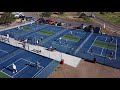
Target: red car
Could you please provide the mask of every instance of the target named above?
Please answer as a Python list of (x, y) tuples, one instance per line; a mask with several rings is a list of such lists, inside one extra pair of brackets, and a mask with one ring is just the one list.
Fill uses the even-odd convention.
[(55, 25), (57, 23), (55, 21), (51, 20), (46, 20), (46, 24)]

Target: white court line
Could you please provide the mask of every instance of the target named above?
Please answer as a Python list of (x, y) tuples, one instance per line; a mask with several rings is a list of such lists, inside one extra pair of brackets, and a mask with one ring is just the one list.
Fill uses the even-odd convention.
[[(37, 64), (35, 63), (23, 58), (20, 59), (24, 59), (22, 60), (29, 62), (33, 64)], [(43, 68), (45, 67), (41, 66), (39, 66)], [(41, 57), (40, 61), (42, 59)]]
[(90, 47), (87, 52), (90, 53), (92, 52), (89, 52), (89, 51), (98, 37), (98, 35), (94, 40), (91, 46)]
[(80, 42), (80, 37), (78, 37), (79, 39), (78, 41), (68, 40), (70, 39), (64, 39), (63, 37), (64, 40), (71, 41), (75, 43), (77, 43), (79, 40)]
[[(42, 71), (45, 70), (54, 60), (50, 63), (43, 69), (39, 71), (32, 77), (33, 78), (34, 76), (37, 77)], [(35, 75), (37, 75), (37, 76), (35, 76)], [(40, 73), (39, 73), (40, 72)], [(38, 74), (38, 75), (37, 74)]]
[[(110, 49), (111, 50), (115, 51), (114, 59), (116, 59), (116, 57), (117, 47), (116, 48), (116, 50)], [(111, 43), (112, 44), (113, 44), (116, 46), (117, 44), (118, 43), (115, 44), (113, 42), (115, 39), (114, 37)], [(113, 56), (113, 51), (112, 54)], [(116, 40), (117, 40), (118, 39), (116, 39)]]
[[(52, 75), (52, 73), (56, 70), (55, 68), (52, 72), (47, 78), (51, 75)], [(57, 66), (60, 67), (60, 64)]]
[(11, 77), (13, 77), (20, 72), (29, 66), (31, 63), (28, 65), (27, 65), (15, 74)]
[[(19, 71), (15, 74), (11, 77), (13, 77), (20, 72), (26, 68), (32, 63), (32, 64), (36, 64), (26, 59), (22, 58), (19, 58), (27, 62), (30, 62), (29, 65), (26, 66)], [(42, 69), (45, 67), (41, 66), (39, 66), (43, 68)]]
[(89, 38), (90, 40), (90, 38), (93, 34), (94, 33), (90, 33), (89, 35), (82, 43), (75, 51), (74, 54), (77, 54), (78, 52), (88, 40)]
[(13, 78), (13, 77), (6, 73), (2, 71), (0, 71), (1, 72), (12, 78)]
[(7, 53), (9, 53), (7, 51), (0, 49), (0, 51)]
[[(109, 59), (107, 56), (101, 55), (94, 53), (93, 54), (95, 55), (107, 58)], [(114, 59), (113, 57), (112, 59)]]
[[(105, 42), (109, 44), (114, 44), (115, 46), (118, 45), (113, 43), (113, 42), (115, 38), (113, 38), (112, 42), (108, 43), (110, 42)], [(115, 51), (115, 55), (113, 59), (116, 59), (116, 50), (118, 49), (114, 50), (109, 48), (109, 50), (111, 50)], [(112, 54), (113, 56), (113, 51)], [(107, 38), (107, 37), (106, 36), (106, 38)], [(116, 48), (117, 48), (117, 47), (116, 46)]]
[(63, 45), (62, 45), (55, 43), (55, 41), (51, 44), (54, 44), (59, 45), (64, 47), (71, 48), (71, 47)]
[(117, 38), (116, 40), (116, 46), (115, 55), (115, 59), (116, 61), (116, 57), (117, 49)]
[(14, 56), (14, 55), (11, 57), (7, 59), (0, 63), (0, 64), (14, 57), (19, 54), (23, 52), (23, 51), (19, 53), (18, 53)]
[(33, 77), (32, 75), (32, 79), (35, 75), (36, 76), (40, 71), (41, 73), (44, 67), (42, 67), (36, 74), (35, 73)]
[(29, 62), (33, 64), (36, 64), (26, 59), (22, 58), (19, 58), (25, 61)]
[(67, 29), (64, 29), (62, 30), (50, 37), (49, 37), (42, 42), (45, 43), (51, 39), (54, 38), (59, 35), (64, 33)]
[[(89, 51), (92, 46), (95, 46), (93, 44), (98, 37), (98, 35), (96, 38), (87, 52), (90, 53), (92, 52)], [(108, 58), (108, 57), (101, 54), (100, 55), (95, 53), (91, 53), (93, 54), (104, 57)], [(97, 47), (99, 47), (98, 45)], [(110, 50), (112, 50), (111, 48)], [(106, 38), (107, 38), (107, 37), (106, 36)], [(100, 46), (100, 48), (101, 48), (101, 47)], [(114, 58), (113, 57), (113, 59), (114, 59)]]
[[(97, 46), (96, 47), (102, 48), (103, 47)], [(108, 48), (110, 49), (108, 50), (114, 50), (112, 49)], [(96, 45), (92, 45), (94, 46)]]
[[(101, 57), (102, 54), (104, 49), (103, 47), (100, 55)], [(106, 43), (107, 40), (107, 36), (105, 41)]]
[[(5, 68), (7, 68), (12, 65), (12, 64), (17, 62), (20, 61), (21, 58), (17, 60), (11, 64), (10, 64)], [(1, 71), (5, 69), (4, 67)]]
[[(85, 35), (84, 33), (82, 37), (77, 36), (72, 34), (72, 36), (74, 36), (80, 39), (78, 40), (81, 41), (79, 40)], [(73, 42), (77, 42), (79, 41), (68, 40), (70, 39), (66, 39), (62, 38), (65, 40), (71, 41)], [(68, 34), (69, 34), (70, 30), (68, 33), (64, 34), (61, 38)]]

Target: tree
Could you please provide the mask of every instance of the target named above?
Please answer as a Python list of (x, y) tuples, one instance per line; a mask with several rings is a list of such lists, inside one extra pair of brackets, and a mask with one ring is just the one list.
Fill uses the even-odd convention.
[(100, 14), (104, 15), (106, 13), (104, 12), (100, 12)]
[(81, 13), (79, 17), (80, 18), (84, 18), (88, 16), (84, 13)]
[(43, 12), (42, 15), (44, 17), (50, 17), (52, 14), (52, 12)]
[(4, 12), (2, 16), (0, 18), (0, 23), (8, 25), (10, 23), (16, 20), (16, 19), (12, 13), (10, 12)]

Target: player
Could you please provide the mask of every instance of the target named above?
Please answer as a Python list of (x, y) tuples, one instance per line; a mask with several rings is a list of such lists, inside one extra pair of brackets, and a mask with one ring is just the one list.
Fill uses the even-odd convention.
[(36, 68), (39, 69), (40, 68), (40, 64), (37, 60), (36, 64)]
[(20, 29), (19, 25), (18, 28), (19, 29)]
[(67, 44), (67, 40), (65, 40), (65, 44)]
[(43, 39), (43, 37), (41, 37), (41, 42)]
[(52, 46), (50, 46), (49, 50), (53, 49), (52, 48)]
[(25, 43), (27, 43), (27, 41), (29, 40), (25, 39)]
[(108, 57), (111, 61), (113, 54), (113, 53), (111, 51)]
[(12, 65), (13, 69), (13, 73), (17, 72), (17, 69), (15, 64), (13, 63)]
[(9, 43), (9, 34), (7, 34), (7, 40)]
[(112, 42), (114, 38), (112, 37), (110, 37), (110, 42)]
[(26, 44), (25, 41), (22, 41), (23, 48), (25, 49)]
[(96, 59), (95, 56), (93, 60), (94, 64), (96, 63)]
[(93, 48), (90, 49), (91, 55), (93, 52)]
[(58, 39), (61, 40), (61, 37)]
[(39, 40), (35, 41), (37, 42), (37, 45), (39, 45)]
[(72, 36), (72, 31), (70, 31), (70, 32)]

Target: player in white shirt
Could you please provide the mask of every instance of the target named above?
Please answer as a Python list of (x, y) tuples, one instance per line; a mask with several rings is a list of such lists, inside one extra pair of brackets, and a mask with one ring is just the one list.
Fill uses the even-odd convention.
[(15, 64), (12, 64), (13, 69), (13, 73), (17, 72), (17, 69)]
[(7, 34), (7, 40), (9, 43), (9, 34)]

